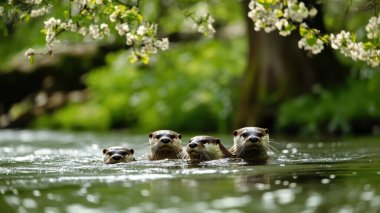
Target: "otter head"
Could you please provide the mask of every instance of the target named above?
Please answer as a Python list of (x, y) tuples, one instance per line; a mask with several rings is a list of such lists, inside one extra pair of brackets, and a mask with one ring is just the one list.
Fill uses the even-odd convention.
[(104, 155), (103, 159), (104, 163), (109, 164), (113, 164), (123, 162), (127, 162), (134, 161), (134, 156), (133, 158), (134, 151), (133, 149), (129, 149), (124, 147), (116, 146), (112, 147), (111, 147), (104, 149), (103, 150), (103, 155)]
[(250, 154), (261, 153), (266, 155), (267, 150), (268, 152), (269, 146), (269, 131), (267, 128), (251, 127), (245, 127), (240, 129), (233, 131), (234, 139), (234, 143), (233, 147), (234, 155), (237, 157), (243, 158), (245, 157), (249, 158), (250, 157), (255, 158), (255, 156), (249, 156)]
[(197, 160), (202, 161), (211, 160), (219, 158), (221, 158), (223, 155), (219, 147), (220, 141), (219, 139), (214, 137), (208, 136), (196, 136), (192, 138), (191, 138), (186, 148), (187, 157), (191, 160)]
[(182, 152), (181, 141), (182, 136), (178, 133), (170, 130), (159, 130), (149, 134), (149, 141), (150, 149), (151, 153), (149, 158), (153, 160), (164, 159), (168, 158), (171, 159), (179, 159)]

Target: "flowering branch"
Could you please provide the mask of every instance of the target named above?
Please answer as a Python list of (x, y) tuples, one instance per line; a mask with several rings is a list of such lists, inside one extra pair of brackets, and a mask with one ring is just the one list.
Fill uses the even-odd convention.
[(364, 43), (356, 41), (355, 34), (349, 32), (343, 31), (337, 34), (323, 34), (317, 29), (311, 28), (305, 23), (305, 19), (312, 18), (317, 14), (317, 10), (314, 8), (307, 8), (304, 3), (297, 0), (251, 0), (249, 4), (250, 11), (248, 15), (254, 23), (256, 32), (257, 31), (263, 30), (268, 33), (278, 30), (279, 34), (283, 36), (287, 36), (297, 29), (301, 38), (298, 43), (298, 47), (314, 54), (318, 54), (323, 50), (325, 45), (330, 46), (334, 49), (338, 50), (345, 56), (350, 58), (355, 61), (362, 61), (373, 67), (379, 66), (380, 60), (379, 32), (380, 24), (380, 17), (372, 17), (366, 27), (368, 41)]
[[(45, 21), (43, 30), (48, 54), (53, 53), (54, 46), (59, 42), (58, 38), (61, 34), (70, 33), (81, 35), (84, 39), (101, 40), (108, 38), (112, 33), (124, 37), (126, 47), (131, 47), (130, 61), (148, 63), (151, 56), (161, 50), (166, 50), (170, 47), (168, 38), (157, 38), (157, 24), (146, 22), (138, 9), (140, 1), (136, 1), (136, 6), (128, 5), (120, 0), (70, 0), (69, 10), (64, 12), (61, 18), (52, 17)], [(305, 21), (316, 16), (318, 11), (314, 7), (309, 8), (302, 2), (298, 0), (251, 0), (249, 4), (250, 11), (248, 15), (254, 23), (254, 28), (257, 32), (262, 30), (268, 33), (278, 31), (281, 36), (287, 36), (297, 30), (301, 38), (298, 43), (298, 47), (314, 54), (319, 54), (327, 45), (355, 61), (362, 61), (376, 68), (380, 63), (380, 39), (379, 35), (380, 23), (380, 16), (375, 16), (371, 18), (365, 28), (366, 34), (366, 41), (357, 41), (354, 33), (345, 31), (335, 34), (323, 34), (317, 29), (308, 26)], [(15, 3), (11, 0), (6, 3), (0, 3), (0, 18), (13, 17), (20, 14), (20, 19), (27, 19), (44, 15), (51, 11), (52, 7), (47, 0), (27, 0)], [(178, 8), (183, 11), (185, 16), (194, 22), (194, 26), (198, 31), (206, 36), (212, 37), (216, 31), (213, 26), (214, 20), (202, 3), (202, 8), (195, 8), (196, 13), (183, 9), (176, 0)], [(36, 54), (32, 48), (24, 54), (30, 59)], [(4, 10), (13, 7), (15, 10)]]

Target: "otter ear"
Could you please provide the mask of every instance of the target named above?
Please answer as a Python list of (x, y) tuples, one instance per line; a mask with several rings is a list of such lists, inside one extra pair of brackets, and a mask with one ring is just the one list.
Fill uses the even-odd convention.
[(149, 136), (149, 138), (152, 138), (153, 137), (153, 133), (150, 133)]
[(132, 154), (134, 154), (134, 149), (129, 149), (129, 153)]
[(268, 128), (264, 128), (265, 133), (268, 134), (269, 132)]
[(107, 149), (103, 149), (103, 154), (106, 154), (108, 150)]
[(234, 136), (237, 136), (238, 135), (238, 131), (236, 130), (234, 130), (233, 133)]
[(182, 139), (182, 135), (180, 134), (179, 134), (176, 136), (180, 139)]

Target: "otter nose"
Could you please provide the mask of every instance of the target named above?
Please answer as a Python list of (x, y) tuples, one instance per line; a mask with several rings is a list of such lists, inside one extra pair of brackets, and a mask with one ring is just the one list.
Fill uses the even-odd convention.
[(170, 139), (168, 138), (163, 138), (160, 140), (161, 142), (166, 144), (170, 142)]
[(255, 137), (251, 137), (250, 139), (249, 137), (249, 141), (253, 143), (255, 143), (259, 141), (259, 138)]
[(119, 155), (115, 155), (111, 157), (113, 158), (111, 159), (118, 161), (119, 159), (120, 161), (122, 157)]
[(198, 146), (197, 145), (196, 143), (190, 143), (189, 146), (190, 148), (194, 148)]

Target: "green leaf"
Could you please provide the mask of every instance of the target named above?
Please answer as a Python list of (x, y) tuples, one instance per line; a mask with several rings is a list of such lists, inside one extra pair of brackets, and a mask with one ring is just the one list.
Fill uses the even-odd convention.
[(303, 37), (308, 33), (308, 29), (302, 26), (300, 26), (299, 29), (299, 34)]
[(310, 34), (309, 33), (306, 37), (306, 42), (309, 46), (313, 46), (317, 43), (317, 39), (314, 35)]
[(147, 64), (149, 63), (150, 57), (149, 55), (142, 55), (140, 61), (141, 59), (142, 63)]
[(319, 38), (323, 41), (321, 42), (328, 43), (329, 43), (329, 35), (325, 35)]
[(365, 48), (368, 49), (373, 48), (375, 45), (370, 42), (365, 42), (364, 45)]

